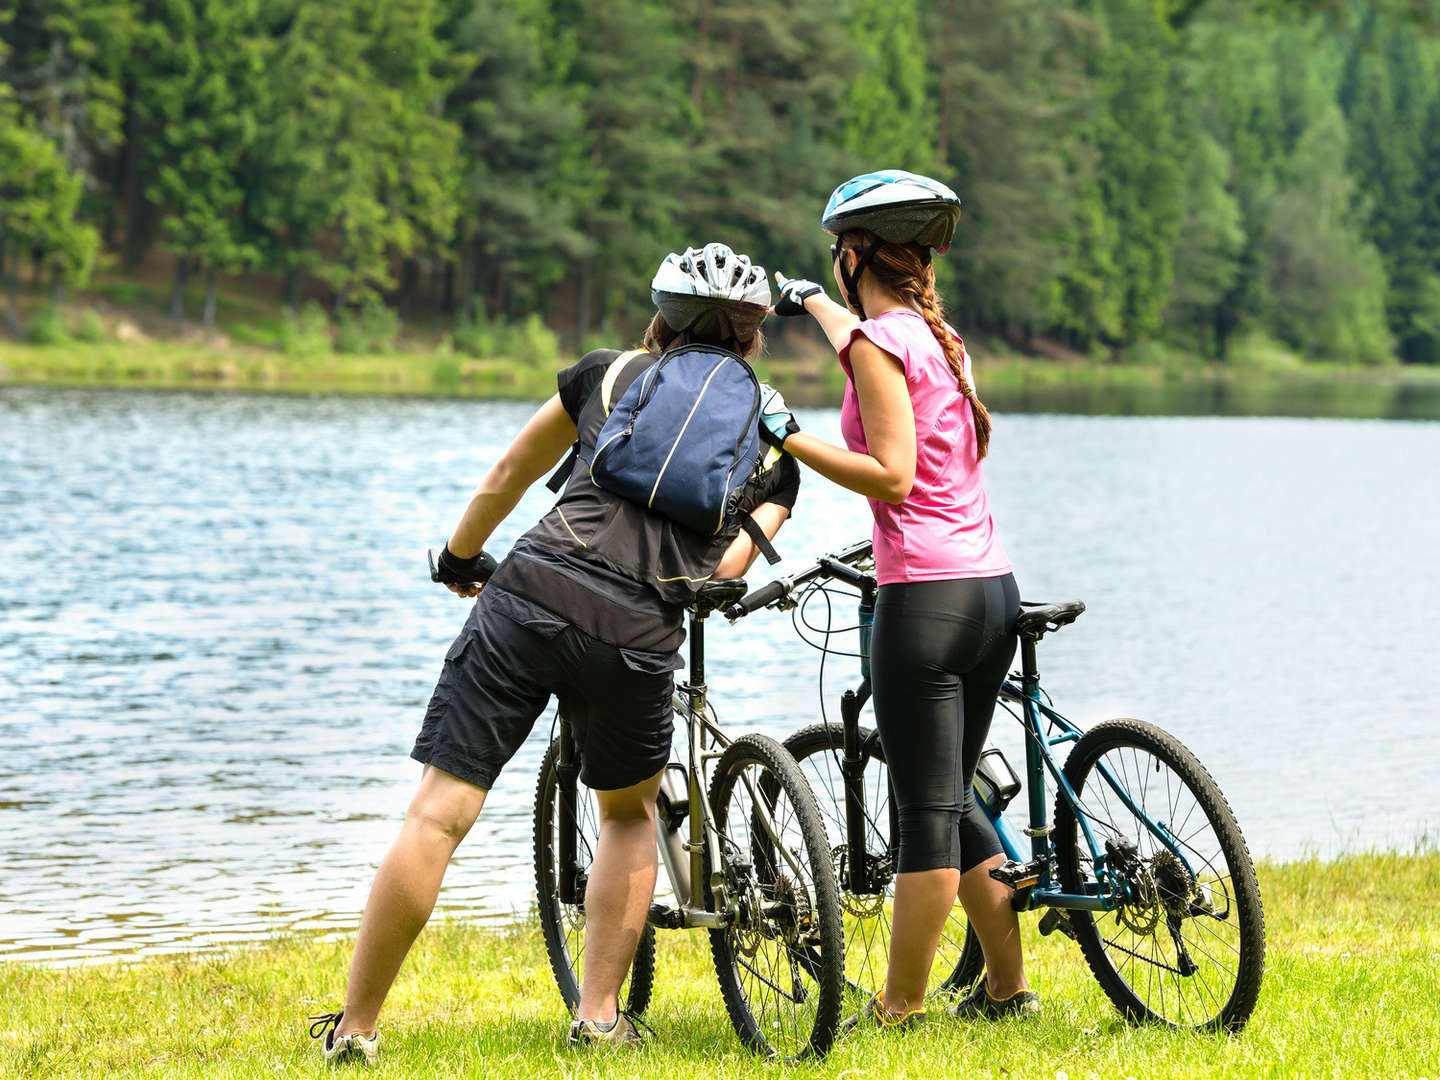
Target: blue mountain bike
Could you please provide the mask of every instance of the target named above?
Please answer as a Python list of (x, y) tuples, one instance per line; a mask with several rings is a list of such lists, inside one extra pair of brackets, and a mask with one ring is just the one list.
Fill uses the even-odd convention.
[[(1019, 911), (1041, 910), (1038, 930), (1075, 939), (1105, 994), (1128, 1020), (1186, 1028), (1237, 1031), (1256, 1007), (1264, 968), (1264, 916), (1252, 860), (1232, 810), (1207, 770), (1181, 742), (1156, 726), (1133, 719), (1109, 720), (1084, 732), (1058, 712), (1040, 684), (1036, 643), (1079, 618), (1085, 606), (1078, 602), (1022, 605), (1017, 618), (1021, 667), (1003, 686), (999, 700), (1025, 731), (1024, 784), (995, 747), (983, 753), (975, 780), (975, 795), (995, 825), (1009, 861), (991, 874), (1014, 889), (1012, 904)], [(793, 609), (798, 630), (824, 634), (823, 653), (860, 657), (862, 681), (840, 698), (840, 723), (824, 722), (798, 730), (785, 742), (817, 796), (828, 829), (845, 918), (846, 984), (858, 1003), (884, 986), (899, 830), (881, 739), (859, 719), (870, 694), (868, 643), (877, 590), (869, 541), (821, 559), (802, 572), (755, 589), (724, 613), (733, 621), (763, 607)], [(929, 982), (933, 995), (963, 995), (982, 977), (985, 958), (958, 904), (945, 928)], [(828, 643), (839, 630), (809, 622), (807, 607), (822, 599), (828, 610), (838, 587), (859, 605), (859, 653), (840, 653)], [(1028, 792), (1027, 824), (1017, 829), (1003, 812), (1022, 789)], [(1055, 749), (1070, 745), (1062, 768)]]

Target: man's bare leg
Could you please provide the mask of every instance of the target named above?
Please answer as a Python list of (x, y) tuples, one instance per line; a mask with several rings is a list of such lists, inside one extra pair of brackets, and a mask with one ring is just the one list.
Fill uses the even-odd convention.
[(378, 868), (363, 914), (348, 979), (344, 1015), (335, 1035), (373, 1034), (379, 1012), (406, 955), (431, 914), (451, 855), (473, 825), (483, 806), (487, 792), (434, 767), (426, 766), (418, 789), (409, 806), (401, 832)]
[(619, 989), (632, 962), (653, 896), (657, 871), (657, 852), (654, 813), (661, 772), (639, 784), (611, 791), (595, 791), (599, 812), (600, 835), (585, 894), (587, 940), (580, 1002), (577, 1017), (607, 1023), (617, 1016)]

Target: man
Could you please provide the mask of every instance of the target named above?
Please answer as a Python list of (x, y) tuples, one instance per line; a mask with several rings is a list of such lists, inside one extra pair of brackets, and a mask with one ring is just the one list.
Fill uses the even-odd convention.
[[(771, 295), (764, 270), (721, 243), (666, 256), (651, 285), (658, 311), (645, 335), (645, 351), (595, 350), (557, 376), (558, 392), (539, 409), (480, 483), (440, 557), (438, 577), (460, 596), (479, 598), (448, 654), (412, 755), (426, 766), (398, 838), (380, 865), (361, 922), (342, 1012), (313, 1018), (326, 1061), (376, 1059), (376, 1018), (401, 964), (432, 911), (449, 858), (477, 819), (491, 786), (555, 693), (580, 747), (583, 781), (596, 793), (601, 831), (585, 894), (587, 945), (581, 1000), (567, 1038), (573, 1044), (639, 1042), (633, 1023), (618, 1012), (618, 993), (642, 933), (657, 874), (653, 807), (672, 743), (671, 697), (686, 604), (702, 580), (742, 576), (756, 556), (756, 541), (737, 524), (705, 537), (592, 483), (585, 461), (612, 406), (665, 349), (699, 343), (747, 356), (758, 350)], [(482, 547), (529, 487), (549, 472), (573, 443), (582, 451), (557, 504), (496, 566)], [(743, 487), (738, 508), (768, 540), (793, 508), (800, 477), (792, 460), (772, 449)]]

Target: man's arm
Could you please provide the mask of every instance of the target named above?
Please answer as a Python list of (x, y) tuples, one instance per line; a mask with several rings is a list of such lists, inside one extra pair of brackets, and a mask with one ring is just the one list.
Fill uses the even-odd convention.
[[(529, 487), (552, 470), (575, 441), (577, 434), (575, 425), (556, 394), (543, 404), (477, 486), (447, 545), (452, 554), (462, 559), (477, 556), (494, 530), (514, 508)], [(466, 597), (478, 594), (479, 588), (450, 585), (450, 589)]]
[[(774, 466), (773, 485), (766, 498), (751, 514), (767, 539), (773, 539), (792, 512), (800, 486), (800, 473), (794, 458), (782, 453)], [(713, 575), (715, 579), (743, 577), (761, 552), (747, 532), (741, 531), (727, 549)]]
[[(748, 534), (742, 530), (734, 539), (712, 575), (713, 579), (739, 578), (745, 575), (759, 554), (759, 549)], [(775, 503), (765, 502), (752, 511), (752, 516), (768, 539), (773, 539), (790, 514), (788, 507)]]

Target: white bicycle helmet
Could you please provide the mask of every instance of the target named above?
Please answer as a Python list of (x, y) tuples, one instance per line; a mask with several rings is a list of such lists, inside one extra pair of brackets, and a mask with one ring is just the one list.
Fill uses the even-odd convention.
[(767, 315), (771, 302), (771, 293), (766, 271), (723, 243), (711, 242), (700, 249), (688, 248), (681, 254), (669, 253), (661, 263), (651, 283), (651, 297), (667, 324), (678, 331), (688, 329), (704, 333), (726, 333), (742, 343), (752, 338)]
[(822, 229), (838, 236), (851, 229), (867, 229), (887, 241), (898, 243), (914, 242), (934, 249), (942, 255), (949, 247), (959, 219), (961, 203), (954, 191), (934, 179), (900, 170), (885, 170), (859, 175), (836, 187), (822, 214)]

